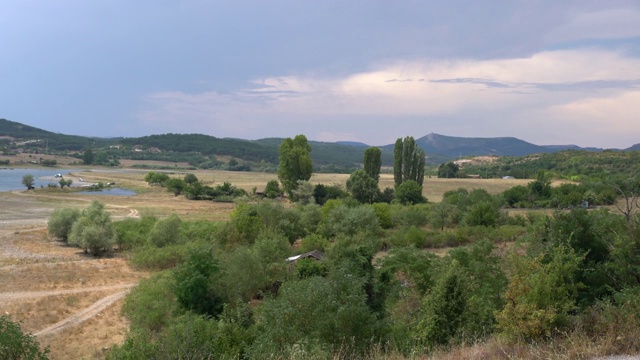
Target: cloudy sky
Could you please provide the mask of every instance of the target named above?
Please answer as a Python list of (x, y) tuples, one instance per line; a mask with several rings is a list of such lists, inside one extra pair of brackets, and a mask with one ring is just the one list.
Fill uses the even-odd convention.
[(94, 136), (137, 136), (165, 133), (203, 133), (219, 137), (257, 138), (294, 136), (301, 133), (314, 140), (327, 141), (349, 140), (384, 146), (407, 134), (418, 138), (432, 132), (450, 136), (479, 137), (514, 136), (533, 143), (625, 148), (640, 142), (640, 0), (533, 0), (529, 1), (501, 0), (346, 0), (199, 0), (3, 0), (0, 6), (0, 117), (60, 133)]

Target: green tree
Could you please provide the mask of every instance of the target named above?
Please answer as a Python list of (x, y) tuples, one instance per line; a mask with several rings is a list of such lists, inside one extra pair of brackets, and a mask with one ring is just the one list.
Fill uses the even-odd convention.
[(509, 206), (513, 207), (518, 205), (518, 204), (522, 206), (528, 200), (529, 194), (529, 190), (526, 186), (518, 185), (516, 186), (504, 191), (502, 195), (505, 201)]
[(190, 173), (185, 175), (183, 180), (184, 180), (185, 183), (191, 185), (199, 181), (195, 174)]
[(452, 223), (451, 214), (455, 208), (452, 205), (445, 201), (441, 201), (441, 202), (435, 205), (431, 208), (430, 219), (431, 224), (435, 227), (440, 228), (442, 232), (445, 227), (449, 226)]
[(311, 204), (315, 202), (314, 193), (314, 187), (309, 181), (305, 180), (298, 180), (296, 188), (291, 190), (290, 195), (291, 199), (296, 202), (302, 205)]
[(315, 203), (319, 205), (324, 205), (328, 200), (335, 199), (340, 199), (348, 197), (349, 194), (339, 185), (331, 185), (317, 184), (314, 188), (314, 195)]
[(313, 167), (312, 161), (310, 155), (311, 147), (308, 143), (307, 138), (303, 135), (297, 135), (294, 139), (288, 138), (283, 141), (279, 148), (279, 160), (278, 177), (288, 195), (291, 196), (293, 190), (297, 189), (298, 185), (298, 181), (302, 180), (306, 181), (310, 179), (312, 173)]
[(273, 199), (282, 196), (282, 190), (280, 189), (279, 182), (276, 180), (269, 180), (266, 185), (264, 192), (267, 197)]
[(365, 150), (364, 157), (364, 171), (372, 178), (378, 183), (381, 167), (381, 150), (376, 147), (370, 147)]
[(187, 186), (187, 184), (184, 180), (176, 178), (170, 178), (166, 183), (167, 190), (177, 196), (181, 194)]
[(33, 175), (29, 174), (27, 174), (23, 176), (22, 180), (22, 184), (28, 188), (29, 190), (34, 188), (34, 179)]
[(72, 185), (73, 181), (72, 179), (60, 179), (59, 183), (61, 188), (64, 188), (64, 186), (70, 187)]
[(397, 139), (394, 149), (394, 179), (396, 187), (408, 180), (416, 181), (421, 186), (422, 186), (424, 178), (425, 154), (423, 150), (418, 147), (413, 137), (407, 136), (403, 141), (401, 138)]
[(503, 295), (505, 305), (501, 311), (496, 314), (498, 329), (508, 338), (514, 340), (534, 340), (551, 336), (554, 332), (567, 325), (569, 313), (576, 309), (576, 301), (581, 284), (576, 281), (575, 275), (584, 258), (578, 255), (567, 245), (549, 247), (540, 257), (523, 256), (516, 251), (512, 252), (508, 260), (511, 275), (506, 292)]
[[(260, 294), (261, 290), (269, 285), (269, 280), (265, 265), (261, 260), (256, 253), (247, 247), (241, 246), (221, 256), (220, 273), (217, 277), (220, 284), (230, 303), (243, 302), (248, 302), (256, 295)], [(279, 260), (284, 263), (285, 256)]]
[(444, 163), (439, 166), (438, 171), (438, 178), (458, 178), (459, 166), (453, 162), (447, 162), (449, 163)]
[[(287, 282), (280, 288), (278, 297), (267, 301), (261, 307), (257, 325), (257, 338), (250, 350), (249, 358), (266, 358), (273, 357), (293, 358), (287, 354), (294, 346), (298, 346), (301, 352), (309, 351), (311, 346), (315, 345), (330, 351), (339, 351), (344, 358), (358, 358), (357, 353), (366, 350), (376, 338), (377, 320), (366, 304), (366, 295), (363, 290), (363, 280), (358, 277), (340, 273), (332, 274), (331, 279), (315, 276), (308, 277), (302, 280)], [(334, 358), (329, 355), (322, 358)]]
[(423, 341), (430, 347), (447, 344), (456, 336), (463, 325), (463, 315), (467, 306), (468, 298), (468, 293), (465, 288), (462, 275), (459, 266), (455, 260), (449, 267), (447, 273), (438, 281), (428, 296), (427, 296), (423, 305), (422, 318), (416, 329), (418, 338)]
[(50, 235), (56, 237), (60, 239), (64, 242), (67, 242), (72, 229), (73, 225), (77, 220), (80, 216), (80, 212), (78, 209), (66, 208), (60, 208), (54, 210), (49, 219), (48, 224), (48, 231)]
[(149, 242), (158, 247), (162, 247), (168, 245), (175, 244), (180, 242), (180, 227), (182, 220), (175, 214), (171, 214), (170, 216), (155, 223), (149, 234)]
[(69, 235), (69, 244), (80, 246), (85, 252), (97, 256), (107, 252), (111, 251), (113, 245), (116, 241), (116, 234), (111, 221), (110, 215), (105, 210), (104, 204), (98, 201), (93, 201), (91, 205), (83, 211), (79, 219), (73, 224), (72, 229)]
[(423, 203), (428, 200), (421, 194), (423, 190), (421, 185), (417, 182), (413, 180), (406, 180), (401, 184), (396, 187), (395, 194), (395, 198), (403, 204), (412, 204)]
[(13, 360), (18, 360), (22, 359), (29, 360), (44, 360), (48, 359), (49, 347), (45, 348), (44, 351), (40, 351), (40, 346), (35, 336), (31, 334), (24, 334), (19, 324), (13, 321), (5, 314), (0, 317), (0, 359)]
[(125, 299), (122, 309), (122, 314), (126, 316), (131, 323), (130, 328), (133, 331), (141, 330), (146, 332), (159, 333), (163, 328), (169, 324), (176, 310), (176, 301), (173, 291), (174, 283), (174, 279), (170, 271), (162, 271), (154, 274), (149, 278), (141, 280)]
[(362, 203), (374, 203), (379, 192), (378, 183), (375, 179), (370, 176), (367, 171), (360, 169), (352, 173), (346, 184), (347, 189), (354, 199)]
[(169, 176), (167, 174), (163, 173), (158, 173), (151, 171), (145, 175), (145, 181), (151, 185), (160, 185), (164, 186), (167, 181), (169, 180)]
[(218, 262), (210, 248), (198, 248), (190, 251), (185, 261), (173, 271), (175, 283), (174, 292), (180, 306), (185, 309), (193, 311), (199, 314), (203, 314), (213, 316), (219, 315), (223, 309), (224, 301), (215, 290), (214, 281), (220, 272)]
[(94, 156), (95, 158), (93, 151), (90, 149), (86, 149), (83, 154), (83, 163), (86, 165), (90, 165), (94, 163)]
[(493, 227), (497, 225), (500, 215), (500, 211), (495, 203), (487, 202), (481, 202), (471, 206), (468, 210), (466, 215), (464, 219), (465, 223), (470, 226), (482, 226)]

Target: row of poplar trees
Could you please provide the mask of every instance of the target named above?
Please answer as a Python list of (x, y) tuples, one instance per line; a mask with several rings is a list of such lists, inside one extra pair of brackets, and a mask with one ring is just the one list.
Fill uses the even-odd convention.
[(416, 182), (421, 186), (423, 185), (425, 161), (425, 153), (416, 143), (413, 137), (408, 136), (403, 139), (399, 138), (396, 140), (394, 150), (394, 181), (396, 187), (408, 180), (412, 180)]
[[(290, 195), (292, 191), (296, 189), (299, 180), (309, 180), (312, 172), (311, 147), (304, 135), (299, 135), (292, 139), (290, 138), (285, 139), (279, 148), (280, 160), (278, 176), (286, 192)], [(394, 150), (394, 180), (396, 188), (408, 180), (415, 181), (421, 188), (423, 184), (425, 161), (425, 153), (416, 143), (412, 136), (396, 139)], [(366, 150), (364, 156), (364, 172), (375, 181), (376, 187), (379, 179), (381, 167), (381, 150), (375, 146)]]

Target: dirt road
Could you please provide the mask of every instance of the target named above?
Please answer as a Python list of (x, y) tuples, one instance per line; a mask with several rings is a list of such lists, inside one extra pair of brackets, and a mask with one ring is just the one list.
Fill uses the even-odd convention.
[[(129, 324), (119, 314), (125, 295), (147, 274), (130, 269), (125, 259), (115, 256), (108, 258), (93, 258), (82, 253), (79, 249), (65, 245), (49, 238), (46, 226), (48, 218), (53, 210), (61, 206), (84, 208), (92, 199), (77, 198), (72, 199), (46, 195), (42, 197), (29, 194), (0, 193), (0, 280), (0, 313), (7, 314), (15, 321), (19, 321), (24, 331), (34, 334), (38, 337), (42, 346), (51, 346), (51, 358), (61, 359), (82, 358), (104, 358), (103, 349), (123, 341)], [(116, 206), (115, 211), (125, 217), (139, 217), (138, 211), (124, 205)]]

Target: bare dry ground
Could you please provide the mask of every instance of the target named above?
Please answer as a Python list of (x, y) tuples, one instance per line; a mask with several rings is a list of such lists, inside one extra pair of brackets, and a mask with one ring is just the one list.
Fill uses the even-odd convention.
[[(87, 182), (114, 182), (119, 186), (135, 190), (139, 194), (132, 196), (116, 196), (93, 194), (80, 194), (64, 190), (39, 189), (32, 191), (17, 191), (0, 193), (0, 291), (0, 313), (9, 313), (12, 319), (22, 322), (23, 330), (36, 334), (42, 345), (51, 347), (51, 358), (56, 359), (104, 358), (104, 349), (124, 340), (128, 324), (120, 315), (123, 298), (131, 287), (148, 274), (131, 269), (123, 255), (116, 253), (113, 257), (98, 259), (84, 255), (79, 249), (66, 246), (48, 237), (46, 226), (48, 217), (54, 209), (62, 207), (86, 208), (93, 199), (103, 201), (114, 220), (147, 215), (164, 216), (174, 213), (186, 219), (226, 220), (234, 204), (186, 200), (183, 196), (175, 197), (163, 188), (150, 186), (143, 181), (147, 170), (121, 169), (86, 169), (71, 175)], [(424, 183), (425, 195), (432, 201), (440, 201), (444, 192), (462, 187), (469, 189), (483, 188), (492, 193), (498, 193), (513, 186), (528, 183), (521, 180), (447, 179), (426, 178)], [(229, 182), (250, 192), (255, 188), (261, 191), (269, 180), (276, 179), (276, 174), (220, 171), (193, 171), (204, 184), (213, 185)], [(349, 176), (345, 174), (314, 174), (310, 182), (344, 185)], [(380, 182), (381, 188), (393, 186), (393, 175), (383, 174)], [(184, 172), (177, 171), (169, 176), (184, 177)]]

